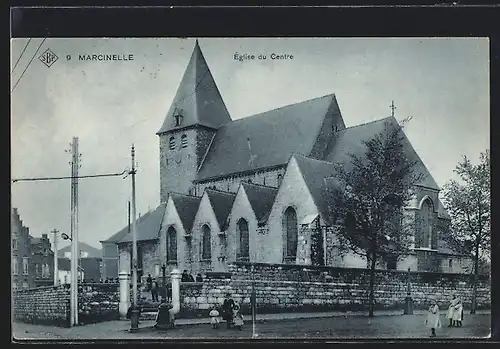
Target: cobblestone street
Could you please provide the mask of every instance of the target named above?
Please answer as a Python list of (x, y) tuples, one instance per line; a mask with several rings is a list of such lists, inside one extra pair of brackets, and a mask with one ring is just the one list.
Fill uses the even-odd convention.
[[(406, 316), (400, 315), (379, 315), (371, 319), (365, 316), (338, 316), (325, 318), (291, 319), (259, 321), (256, 325), (257, 338), (268, 339), (335, 339), (376, 338), (428, 338), (430, 333), (424, 324), (425, 316), (420, 314)], [(242, 331), (235, 329), (226, 329), (225, 324), (221, 323), (218, 329), (211, 329), (209, 324), (180, 325), (172, 330), (156, 330), (152, 328), (154, 321), (141, 322), (139, 331), (135, 333), (129, 333), (130, 322), (125, 321), (112, 321), (71, 328), (63, 328), (17, 323), (13, 324), (13, 331), (16, 339), (151, 339), (159, 340), (164, 339), (252, 339), (252, 322), (246, 322)], [(438, 330), (436, 339), (479, 338), (489, 337), (490, 331), (490, 313), (481, 313), (474, 315), (466, 314), (463, 328), (448, 328), (446, 323)], [(441, 318), (443, 322), (447, 319), (442, 314)]]

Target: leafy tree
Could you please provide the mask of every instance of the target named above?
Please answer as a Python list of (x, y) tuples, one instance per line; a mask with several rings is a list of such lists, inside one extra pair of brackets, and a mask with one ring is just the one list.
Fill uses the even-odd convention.
[(395, 123), (386, 122), (384, 130), (370, 139), (363, 142), (366, 147), (365, 154), (349, 154), (350, 162), (342, 166), (337, 166), (336, 175), (331, 179), (336, 183), (329, 186), (328, 195), (329, 208), (337, 234), (339, 247), (344, 251), (352, 252), (366, 258), (370, 272), (369, 293), (369, 316), (373, 318), (374, 308), (374, 295), (375, 273), (377, 262), (400, 259), (409, 253), (413, 237), (413, 231), (410, 227), (411, 223), (403, 217), (403, 208), (410, 200), (414, 194), (415, 186), (422, 178), (422, 174), (417, 174), (414, 170), (415, 161), (411, 161), (405, 154), (405, 136), (402, 130), (402, 126)]
[(459, 175), (459, 180), (452, 180), (444, 186), (444, 201), (452, 219), (450, 232), (447, 241), (455, 251), (472, 259), (474, 265), (471, 269), (473, 288), (473, 293), (471, 309), (471, 315), (476, 312), (476, 298), (478, 278), (483, 261), (489, 255), (491, 234), (490, 227), (490, 154), (488, 150), (481, 154), (479, 164), (475, 165), (465, 156), (457, 165), (455, 171)]

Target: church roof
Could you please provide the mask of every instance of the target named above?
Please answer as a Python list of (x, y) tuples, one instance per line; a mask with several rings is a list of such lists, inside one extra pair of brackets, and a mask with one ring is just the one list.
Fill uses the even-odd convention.
[[(385, 127), (386, 121), (397, 126), (397, 121), (393, 116), (386, 118), (363, 124), (347, 128), (338, 132), (336, 142), (330, 153), (325, 156), (324, 160), (339, 164), (343, 164), (346, 169), (350, 168), (351, 160), (350, 154), (354, 154), (361, 157), (366, 151), (366, 147), (363, 142), (368, 140), (375, 135), (383, 131)], [(425, 165), (422, 161), (405, 135), (404, 134), (403, 142), (406, 154), (410, 161), (417, 161), (414, 170), (416, 174), (422, 174), (423, 178), (418, 185), (433, 189), (439, 190), (440, 189)]]
[(333, 163), (310, 158), (297, 154), (291, 156), (296, 160), (304, 180), (322, 218), (328, 222), (330, 215), (328, 211), (328, 206), (326, 193), (327, 185), (325, 178), (331, 177), (335, 175), (335, 168)]
[(191, 196), (177, 193), (171, 193), (170, 195), (172, 199), (178, 214), (182, 222), (184, 228), (186, 232), (190, 231), (192, 227), (193, 222), (200, 203), (201, 199), (200, 197)]
[[(158, 238), (162, 223), (165, 212), (166, 204), (161, 204), (154, 210), (148, 212), (136, 220), (136, 235), (137, 241), (155, 240)], [(132, 242), (132, 231), (128, 232), (128, 227), (125, 227), (127, 234), (119, 241), (116, 243), (128, 243)]]
[(255, 214), (256, 218), (259, 223), (263, 223), (266, 221), (274, 203), (274, 200), (278, 191), (278, 188), (271, 187), (267, 186), (254, 184), (246, 182), (241, 182), (251, 206)]
[(183, 127), (195, 125), (201, 125), (217, 129), (221, 125), (231, 121), (230, 116), (199, 46), (197, 40), (189, 62), (170, 108), (168, 111), (161, 129), (157, 133), (158, 135), (167, 132), (176, 128), (175, 117), (178, 114), (182, 115), (182, 124), (178, 127)]
[(309, 155), (315, 143), (324, 120), (332, 105), (337, 103), (334, 94), (325, 96), (290, 105), (233, 121), (221, 126), (218, 130), (208, 151), (197, 176), (198, 181), (220, 176), (280, 165), (284, 166), (288, 161), (291, 153)]
[(221, 231), (225, 230), (227, 220), (236, 196), (234, 193), (225, 192), (211, 189), (204, 189), (209, 199), (217, 220)]

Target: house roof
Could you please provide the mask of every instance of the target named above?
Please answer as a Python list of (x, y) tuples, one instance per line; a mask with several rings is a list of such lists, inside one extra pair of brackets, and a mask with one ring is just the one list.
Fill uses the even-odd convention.
[(32, 245), (36, 244), (40, 244), (42, 242), (41, 238), (37, 238), (29, 236), (31, 237), (30, 242)]
[(230, 116), (199, 46), (197, 40), (194, 49), (175, 96), (170, 108), (168, 111), (163, 124), (157, 134), (161, 134), (167, 132), (176, 128), (174, 117), (178, 114), (182, 115), (182, 123), (180, 127), (196, 125), (201, 125), (217, 129), (221, 125), (231, 121)]
[[(102, 252), (101, 250), (96, 248), (89, 245), (84, 242), (78, 241), (78, 246), (80, 250), (88, 253), (88, 257), (91, 258), (101, 258), (102, 256)], [(71, 245), (69, 245), (65, 247), (58, 250), (58, 254), (63, 254), (66, 252), (71, 252)]]
[(259, 223), (263, 223), (266, 221), (274, 203), (274, 200), (278, 191), (277, 188), (245, 182), (240, 183), (244, 189), (251, 206), (255, 214), (256, 218)]
[[(160, 205), (154, 210), (148, 212), (142, 216), (136, 222), (136, 235), (137, 241), (141, 241), (154, 240), (158, 239), (162, 223), (165, 213), (166, 203)], [(132, 230), (128, 233), (117, 243), (128, 243), (132, 242)]]
[[(386, 118), (355, 126), (339, 131), (334, 146), (329, 153), (325, 156), (324, 160), (335, 163), (342, 164), (347, 171), (351, 166), (351, 160), (350, 153), (361, 157), (366, 151), (366, 145), (362, 142), (367, 141), (375, 135), (384, 131), (386, 122), (393, 125), (398, 125), (397, 120), (393, 116)], [(423, 179), (417, 184), (425, 187), (438, 190), (440, 189), (425, 165), (416, 152), (403, 131), (403, 144), (406, 155), (410, 161), (417, 161), (413, 171), (417, 174), (423, 174)]]
[(205, 193), (206, 193), (209, 199), (214, 212), (221, 231), (225, 230), (226, 226), (227, 219), (230, 212), (236, 196), (234, 193), (225, 192), (211, 189), (205, 189)]
[[(102, 240), (101, 243), (116, 243), (120, 241), (129, 233), (129, 228), (127, 224), (126, 226), (113, 235), (107, 239), (106, 240)], [(142, 218), (142, 216), (138, 218), (138, 223)]]
[(337, 105), (334, 94), (325, 96), (290, 105), (233, 121), (220, 127), (215, 136), (197, 175), (197, 181), (205, 180), (210, 178), (275, 166), (284, 165), (288, 162), (291, 153), (297, 153), (305, 155), (309, 155), (318, 137), (319, 132), (328, 113), (339, 108), (332, 108)]
[(192, 227), (193, 222), (200, 203), (201, 199), (200, 197), (191, 196), (177, 193), (170, 193), (172, 200), (186, 232), (190, 231)]
[(305, 182), (322, 218), (328, 222), (330, 217), (326, 197), (327, 182), (326, 182), (325, 178), (333, 176), (335, 173), (335, 168), (333, 163), (309, 158), (298, 154), (293, 154), (292, 157), (296, 160)]
[[(71, 271), (71, 260), (68, 258), (58, 258), (58, 270), (69, 271)], [(78, 266), (80, 270), (82, 270), (84, 269), (80, 266)]]

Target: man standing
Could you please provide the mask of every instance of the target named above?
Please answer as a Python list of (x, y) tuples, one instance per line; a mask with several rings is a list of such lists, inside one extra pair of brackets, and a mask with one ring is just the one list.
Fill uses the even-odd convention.
[(453, 297), (450, 303), (447, 314), (447, 318), (449, 319), (449, 323), (448, 327), (452, 327), (454, 325), (453, 318), (455, 310), (455, 306), (456, 306), (458, 302), (457, 295), (453, 293)]
[(233, 310), (235, 306), (234, 300), (232, 299), (230, 294), (228, 293), (227, 292), (226, 297), (226, 298), (223, 303), (222, 310), (223, 308), (223, 318), (226, 322), (227, 328), (230, 328), (231, 325), (233, 320)]
[(151, 290), (152, 300), (155, 301), (153, 302), (158, 301), (158, 284), (155, 279), (152, 280)]
[(146, 280), (147, 284), (147, 292), (150, 292), (152, 287), (152, 278), (150, 274), (148, 274), (148, 276)]

